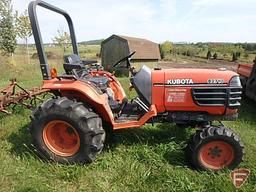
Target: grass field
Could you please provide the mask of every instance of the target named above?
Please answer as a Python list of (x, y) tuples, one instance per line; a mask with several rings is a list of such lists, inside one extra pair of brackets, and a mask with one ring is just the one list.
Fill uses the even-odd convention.
[[(107, 141), (103, 152), (96, 161), (88, 165), (62, 165), (44, 162), (37, 157), (31, 145), (31, 139), (27, 129), (30, 121), (29, 116), (31, 111), (20, 108), (13, 115), (9, 116), (0, 113), (0, 191), (18, 191), (22, 192), (33, 191), (133, 191), (225, 191), (236, 191), (229, 177), (230, 171), (226, 170), (218, 173), (208, 172), (199, 172), (188, 166), (184, 156), (183, 149), (186, 145), (186, 141), (194, 131), (190, 129), (182, 129), (177, 127), (173, 124), (166, 124), (146, 125), (138, 129), (132, 129), (119, 131), (115, 132), (111, 140)], [(244, 98), (240, 113), (239, 121), (233, 122), (225, 122), (225, 125), (235, 130), (241, 137), (244, 142), (246, 154), (244, 160), (240, 167), (251, 169), (251, 174), (248, 181), (239, 191), (256, 191), (256, 104)], [(17, 77), (23, 86), (28, 87), (41, 85), (41, 74), (36, 60), (31, 60), (28, 65), (21, 54), (14, 55), (15, 63), (11, 64), (8, 58), (0, 57), (0, 87), (5, 86), (11, 77)], [(121, 82), (127, 90), (129, 83), (127, 78), (120, 78)], [(49, 62), (60, 67), (62, 62), (58, 59), (54, 59)], [(134, 93), (129, 94), (130, 98)]]

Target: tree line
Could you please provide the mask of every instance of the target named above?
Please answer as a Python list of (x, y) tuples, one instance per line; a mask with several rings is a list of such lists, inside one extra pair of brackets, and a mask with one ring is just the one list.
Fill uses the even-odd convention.
[(236, 61), (241, 57), (248, 59), (249, 55), (250, 54), (256, 54), (256, 44), (254, 43), (176, 43), (176, 44), (169, 41), (164, 42), (160, 44), (160, 49), (161, 55), (163, 59), (167, 59), (172, 55), (179, 55), (193, 57), (201, 57), (207, 59), (227, 59), (225, 60), (231, 59), (231, 61)]

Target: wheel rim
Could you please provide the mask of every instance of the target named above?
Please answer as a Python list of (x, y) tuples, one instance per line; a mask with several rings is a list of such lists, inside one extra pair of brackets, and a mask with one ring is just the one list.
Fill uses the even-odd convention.
[(49, 149), (54, 153), (60, 156), (66, 157), (74, 155), (79, 149), (80, 145), (80, 138), (75, 128), (66, 122), (64, 121), (58, 120), (54, 120), (49, 123), (44, 127), (43, 132), (43, 138), (44, 142)]
[(234, 158), (234, 150), (232, 146), (228, 143), (223, 141), (211, 141), (205, 145), (200, 149), (199, 154), (200, 160), (204, 167), (209, 168), (207, 169), (217, 170), (227, 167), (233, 162)]

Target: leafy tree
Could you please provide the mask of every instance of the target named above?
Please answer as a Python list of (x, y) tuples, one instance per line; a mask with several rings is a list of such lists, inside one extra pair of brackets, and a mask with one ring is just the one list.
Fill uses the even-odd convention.
[(69, 34), (67, 34), (69, 33), (63, 30), (58, 30), (57, 33), (57, 35), (52, 39), (54, 43), (61, 47), (63, 47), (64, 53), (65, 55), (66, 50), (69, 44), (70, 46), (71, 42), (71, 39)]
[(234, 62), (238, 60), (238, 56), (237, 52), (234, 52), (232, 55), (232, 61)]
[(28, 42), (28, 38), (32, 36), (32, 32), (31, 25), (29, 19), (27, 10), (25, 10), (24, 13), (23, 13), (17, 17), (17, 33), (18, 37), (19, 37), (25, 40), (26, 48), (28, 58), (29, 60), (29, 51)]
[(17, 35), (15, 26), (16, 16), (13, 12), (12, 3), (12, 1), (10, 0), (1, 0), (0, 3), (0, 50), (1, 48), (4, 54), (9, 54), (13, 55), (17, 46), (16, 37)]
[(161, 57), (162, 58), (166, 57), (166, 55), (170, 54), (173, 48), (173, 46), (171, 42), (167, 41), (166, 41), (160, 45), (160, 49)]
[(192, 45), (193, 46), (189, 46), (187, 47), (186, 56), (194, 57), (195, 56), (200, 52), (200, 48), (198, 48)]
[(207, 53), (207, 54), (206, 58), (209, 59), (211, 59), (212, 55), (210, 49)]
[(244, 49), (242, 45), (240, 44), (223, 43), (211, 43), (210, 45), (209, 43), (209, 48), (212, 52), (221, 53), (224, 55), (225, 54), (232, 54), (237, 52), (244, 53)]
[(217, 57), (217, 53), (214, 53), (213, 58), (216, 59), (217, 59), (218, 55)]

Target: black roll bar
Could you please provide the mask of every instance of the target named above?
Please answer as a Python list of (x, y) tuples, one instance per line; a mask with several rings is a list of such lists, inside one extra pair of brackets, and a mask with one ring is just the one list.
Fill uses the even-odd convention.
[(38, 21), (36, 10), (37, 5), (49, 10), (55, 12), (64, 16), (67, 21), (71, 38), (73, 53), (79, 55), (78, 50), (74, 28), (72, 20), (68, 13), (65, 11), (56, 7), (45, 2), (40, 0), (38, 0), (30, 2), (28, 9), (29, 16), (33, 33), (38, 54), (40, 63), (41, 70), (43, 77), (44, 80), (47, 80), (51, 79), (50, 71), (49, 66), (47, 62), (47, 58), (45, 52), (41, 34), (39, 26)]

